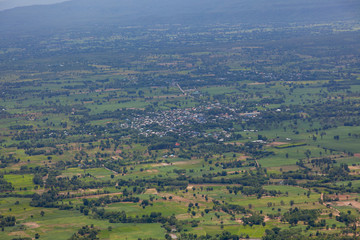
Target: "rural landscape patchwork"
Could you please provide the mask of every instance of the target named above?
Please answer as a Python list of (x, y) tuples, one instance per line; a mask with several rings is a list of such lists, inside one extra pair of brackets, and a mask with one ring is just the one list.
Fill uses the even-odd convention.
[[(109, 10), (109, 19), (100, 19), (98, 25), (92, 18), (87, 25), (82, 19), (61, 17), (60, 22), (40, 21), (36, 16), (61, 16), (47, 13), (87, 1), (77, 0), (55, 5), (17, 8), (0, 12), (0, 123), (0, 240), (58, 239), (127, 239), (131, 240), (170, 239), (192, 240), (199, 239), (261, 239), (265, 240), (300, 239), (360, 239), (360, 109), (360, 4), (353, 0), (355, 16), (343, 17), (335, 14), (311, 21), (307, 15), (286, 16), (284, 22), (265, 16), (261, 21), (237, 19), (233, 11), (230, 15), (202, 12), (196, 20), (190, 8), (183, 12), (189, 21), (180, 22), (181, 17), (156, 18), (152, 15), (140, 17), (138, 21), (111, 24), (114, 14)], [(26, 12), (34, 14), (22, 20), (24, 26), (13, 20)], [(90, 5), (84, 11), (96, 11), (96, 5)], [(295, 9), (300, 0), (292, 0)], [(275, 0), (285, 6), (287, 1)], [(6, 18), (12, 20), (3, 25)]]

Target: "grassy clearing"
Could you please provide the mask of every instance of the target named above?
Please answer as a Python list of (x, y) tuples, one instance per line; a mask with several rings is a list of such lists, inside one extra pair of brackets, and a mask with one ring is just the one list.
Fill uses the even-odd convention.
[(31, 174), (27, 174), (23, 175), (4, 175), (4, 179), (5, 179), (10, 182), (11, 182), (14, 188), (14, 190), (18, 191), (21, 190), (19, 189), (24, 190), (25, 187), (28, 190), (32, 190), (35, 186), (35, 184), (33, 182), (33, 175)]

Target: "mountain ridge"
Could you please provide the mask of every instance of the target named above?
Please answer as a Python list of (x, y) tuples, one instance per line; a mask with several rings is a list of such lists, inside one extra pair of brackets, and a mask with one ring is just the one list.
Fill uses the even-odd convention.
[(314, 23), (330, 21), (355, 20), (360, 20), (360, 2), (355, 0), (347, 0), (343, 1), (337, 0), (275, 0), (270, 2), (263, 0), (236, 0), (175, 0), (171, 1), (159, 0), (73, 0), (50, 5), (41, 5), (25, 7), (21, 7), (0, 12), (0, 32), (30, 32), (45, 29), (55, 30), (59, 29), (76, 28), (83, 26), (98, 25), (119, 25), (124, 26), (131, 25), (174, 24), (205, 24), (228, 23), (253, 23), (257, 24), (303, 22)]

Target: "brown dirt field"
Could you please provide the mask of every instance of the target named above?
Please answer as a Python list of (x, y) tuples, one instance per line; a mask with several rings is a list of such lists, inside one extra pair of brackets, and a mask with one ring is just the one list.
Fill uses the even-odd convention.
[(239, 160), (246, 160), (248, 158), (252, 158), (250, 156), (242, 155), (244, 156), (240, 156), (236, 159)]
[[(340, 201), (342, 201), (350, 199), (352, 196), (350, 195), (338, 195)], [(336, 197), (335, 195), (334, 197)]]
[(268, 216), (265, 216), (264, 221), (265, 222), (267, 222), (271, 220)]
[(351, 206), (355, 208), (360, 209), (360, 203), (355, 201), (343, 201), (339, 202), (341, 201), (335, 203), (337, 204), (335, 205), (340, 206)]
[(153, 164), (150, 166), (155, 167), (164, 166), (168, 166), (172, 164), (166, 163), (159, 163), (157, 164)]
[(145, 194), (158, 194), (158, 191), (154, 188), (150, 188), (152, 189), (147, 189), (145, 192)]
[(301, 113), (300, 116), (304, 118), (306, 118), (310, 115), (306, 113), (305, 113)]
[[(191, 200), (186, 198), (185, 198), (175, 195), (164, 193), (166, 194), (161, 194), (161, 197), (167, 197), (167, 198), (171, 196), (172, 198), (173, 199), (168, 201), (173, 201), (181, 203), (185, 203), (187, 204), (191, 202)], [(200, 204), (199, 204), (200, 206), (202, 205)]]
[(244, 143), (238, 142), (233, 142), (229, 143), (223, 143), (226, 145), (234, 145), (239, 146), (244, 145)]
[(351, 201), (351, 199), (352, 199), (356, 196), (354, 195), (338, 195), (332, 194), (334, 195), (326, 195), (332, 199), (339, 198), (339, 201)]
[(40, 194), (44, 193), (46, 190), (47, 189), (36, 189), (38, 190), (33, 190), (35, 193)]
[(201, 162), (201, 160), (190, 160), (188, 161), (181, 161), (173, 163), (173, 165), (180, 165), (193, 164), (191, 165), (196, 164)]
[(177, 239), (177, 238), (176, 234), (169, 234), (172, 239)]
[(266, 145), (268, 146), (276, 146), (288, 144), (287, 142), (272, 142), (268, 144)]
[(252, 83), (247, 84), (249, 85), (263, 85), (266, 83), (259, 82), (256, 82)]
[(190, 160), (188, 161), (182, 161), (171, 163), (163, 163), (153, 164), (150, 166), (155, 167), (164, 166), (175, 165), (179, 165), (196, 164), (201, 162), (201, 160)]
[(116, 88), (113, 88), (109, 89), (105, 89), (104, 91), (108, 92), (109, 91), (117, 91), (122, 90), (120, 88), (114, 89)]
[(40, 225), (34, 222), (29, 222), (22, 224), (30, 228), (36, 228), (40, 227)]
[(128, 108), (126, 109), (133, 110), (145, 110), (145, 108)]
[(360, 166), (348, 166), (350, 170), (356, 170), (360, 169)]
[(179, 201), (177, 202), (189, 203), (192, 201), (190, 200), (189, 199), (177, 196), (173, 196), (172, 200)]
[[(100, 189), (89, 189), (83, 190), (85, 189), (79, 189), (81, 190), (73, 191), (69, 191), (69, 194), (80, 194), (89, 193), (96, 192)], [(58, 194), (65, 195), (66, 195), (68, 191), (63, 191)]]
[(94, 198), (98, 198), (102, 197), (109, 196), (121, 195), (123, 193), (121, 192), (117, 193), (111, 193), (107, 194), (93, 195), (79, 197), (75, 197), (75, 199), (79, 199)]

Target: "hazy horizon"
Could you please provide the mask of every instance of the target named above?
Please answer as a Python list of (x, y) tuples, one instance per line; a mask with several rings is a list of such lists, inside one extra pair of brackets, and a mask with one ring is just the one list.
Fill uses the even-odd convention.
[(69, 0), (0, 0), (0, 11), (17, 7), (29, 6), (34, 5), (42, 5), (58, 3), (67, 1)]

